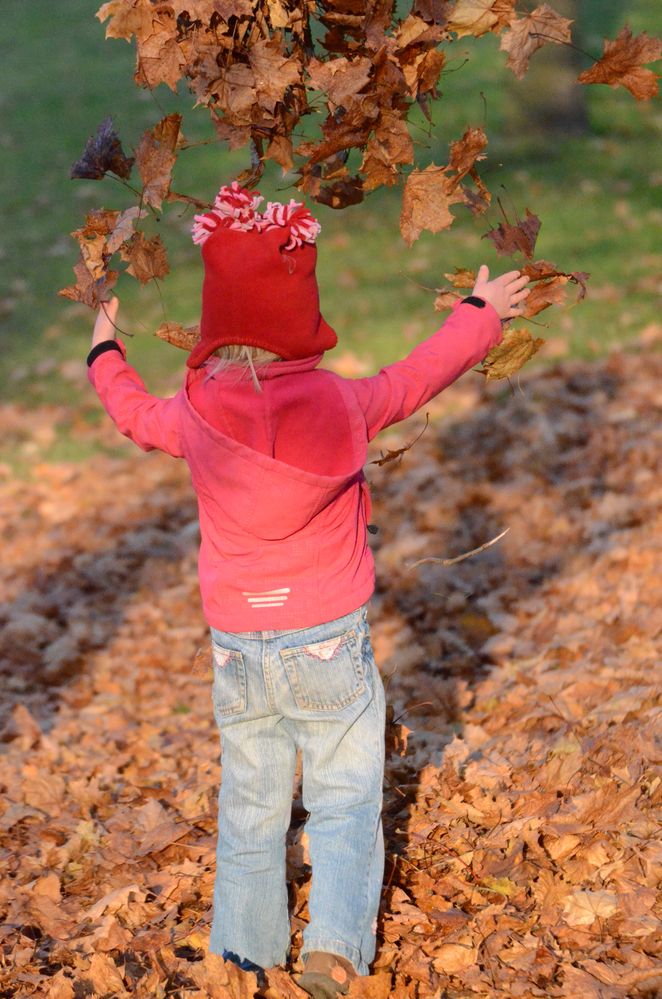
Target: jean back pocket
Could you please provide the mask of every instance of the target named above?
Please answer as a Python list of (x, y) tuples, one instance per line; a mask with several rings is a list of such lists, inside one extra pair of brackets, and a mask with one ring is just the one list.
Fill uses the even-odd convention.
[(322, 711), (339, 710), (356, 700), (366, 689), (366, 684), (356, 631), (352, 629), (339, 636), (297, 647), (280, 650), (280, 654), (297, 707), (303, 710)]
[(242, 653), (237, 651), (224, 648), (213, 641), (212, 645), (213, 667), (213, 677), (212, 698), (215, 715), (219, 718), (240, 713), (246, 710), (246, 671)]

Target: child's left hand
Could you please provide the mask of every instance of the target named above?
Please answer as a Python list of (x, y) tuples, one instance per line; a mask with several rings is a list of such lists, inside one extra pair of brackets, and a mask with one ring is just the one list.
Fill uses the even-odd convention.
[(114, 340), (116, 332), (116, 319), (119, 307), (119, 298), (113, 297), (107, 302), (101, 302), (93, 332), (92, 343), (92, 347), (96, 346), (100, 343), (110, 340)]

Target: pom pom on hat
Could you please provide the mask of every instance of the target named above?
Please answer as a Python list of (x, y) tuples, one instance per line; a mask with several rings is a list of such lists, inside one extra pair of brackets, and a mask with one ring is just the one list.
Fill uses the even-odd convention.
[(241, 344), (266, 349), (285, 359), (296, 359), (315, 355), (333, 347), (337, 342), (336, 334), (320, 315), (319, 293), (315, 275), (316, 253), (315, 241), (322, 228), (304, 204), (291, 200), (288, 204), (269, 202), (262, 214), (257, 210), (264, 198), (257, 192), (250, 192), (235, 181), (221, 188), (211, 210), (194, 218), (192, 238), (201, 248), (205, 271), (202, 294), (201, 338), (186, 362), (191, 367), (200, 366), (219, 346)]

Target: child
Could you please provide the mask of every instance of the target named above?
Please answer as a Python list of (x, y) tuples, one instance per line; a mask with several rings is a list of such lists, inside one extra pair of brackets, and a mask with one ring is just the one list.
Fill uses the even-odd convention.
[(325, 351), (337, 344), (336, 334), (320, 315), (315, 269), (318, 224), (302, 205), (272, 203), (258, 212), (261, 197), (234, 184), (221, 188), (213, 210), (196, 218), (192, 238), (201, 245), (204, 268), (200, 341), (190, 355), (184, 385), (172, 399), (154, 398), (125, 358), (125, 346), (113, 337), (117, 298), (100, 308), (88, 361), (90, 379), (117, 428), (144, 450), (156, 448), (186, 460), (198, 498), (201, 535), (199, 574), (205, 616), (211, 628), (214, 672), (212, 700), (222, 744), (222, 773), (211, 951), (256, 971), (286, 961), (290, 940), (285, 873), (285, 837), (289, 825), (297, 748), (303, 756), (303, 794), (313, 876), (303, 948), (304, 970), (298, 982), (313, 998), (329, 999), (346, 993), (354, 976), (368, 974), (373, 956), (384, 861), (381, 822), (383, 768), (384, 693), (371, 648), (365, 607), (374, 587), (373, 559), (365, 541), (371, 506), (363, 472), (368, 442), (382, 429), (406, 418), (480, 360), (502, 339), (502, 322), (521, 314), (527, 280), (515, 270), (493, 280), (482, 265), (472, 295), (460, 302), (440, 329), (403, 359), (371, 377), (350, 380), (317, 367)]

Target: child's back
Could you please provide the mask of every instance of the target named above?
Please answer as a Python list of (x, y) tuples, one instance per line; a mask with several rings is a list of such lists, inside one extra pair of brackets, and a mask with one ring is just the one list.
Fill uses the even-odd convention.
[[(370, 644), (366, 604), (374, 589), (374, 567), (367, 541), (370, 502), (363, 472), (368, 442), (382, 429), (407, 417), (481, 359), (501, 338), (501, 320), (518, 315), (526, 281), (516, 271), (490, 282), (486, 267), (480, 270), (473, 295), (458, 304), (444, 326), (402, 360), (369, 378), (351, 380), (317, 368), (324, 351), (335, 345), (336, 335), (321, 317), (315, 275), (315, 239), (320, 226), (301, 205), (270, 205), (262, 215), (255, 212), (260, 198), (235, 186), (221, 189), (213, 211), (197, 218), (193, 238), (203, 245), (205, 272), (200, 342), (190, 355), (184, 385), (172, 399), (155, 399), (129, 364), (106, 316), (99, 315), (88, 363), (92, 383), (118, 428), (146, 451), (156, 447), (187, 462), (198, 499), (201, 535), (199, 570), (205, 616), (211, 627), (214, 653), (213, 704), (222, 739), (222, 777), (211, 949), (247, 969), (286, 961), (290, 937), (285, 880), (285, 843), (297, 751), (301, 752), (313, 876), (303, 948), (307, 963), (300, 984), (316, 999), (345, 994), (355, 973), (367, 974), (373, 956), (384, 859), (381, 820), (385, 710), (383, 689)], [(240, 345), (283, 357), (260, 370), (258, 386), (235, 364), (218, 369), (215, 352)]]

